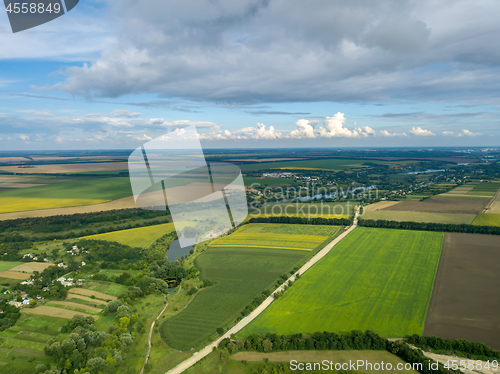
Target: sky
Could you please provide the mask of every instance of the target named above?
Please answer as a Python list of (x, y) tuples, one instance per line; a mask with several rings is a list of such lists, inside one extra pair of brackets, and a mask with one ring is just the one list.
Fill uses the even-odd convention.
[(446, 0), (440, 1), (372, 0), (183, 0), (83, 0), (70, 12), (48, 23), (13, 34), (4, 8), (0, 8), (0, 150), (133, 149), (151, 139), (190, 125), (196, 125), (203, 146), (207, 148), (372, 147), (500, 146), (500, 22), (500, 2), (492, 0)]

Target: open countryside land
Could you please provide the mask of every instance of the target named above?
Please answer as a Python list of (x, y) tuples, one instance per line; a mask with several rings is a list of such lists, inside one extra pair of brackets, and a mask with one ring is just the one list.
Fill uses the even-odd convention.
[(315, 265), (314, 270), (305, 274), (280, 299), (275, 302), (251, 324), (240, 333), (243, 336), (270, 331), (279, 334), (308, 333), (319, 331), (345, 332), (354, 329), (364, 330), (370, 329), (385, 337), (402, 337), (408, 334), (422, 333), (440, 254), (443, 237), (443, 233), (433, 233), (379, 229), (357, 228), (332, 250), (325, 258)]
[[(115, 301), (126, 304), (138, 317), (125, 328), (134, 341), (131, 350), (121, 352), (123, 363), (115, 369), (125, 373), (164, 373), (193, 355), (181, 368), (186, 369), (204, 355), (209, 356), (186, 372), (211, 374), (215, 370), (248, 374), (279, 363), (270, 356), (268, 364), (255, 352), (241, 352), (234, 356), (224, 353), (210, 354), (215, 342), (234, 330), (239, 340), (254, 333), (309, 334), (319, 331), (347, 333), (351, 330), (372, 329), (383, 337), (400, 338), (412, 333), (481, 341), (497, 348), (496, 319), (491, 294), (498, 279), (492, 268), (497, 262), (492, 251), (478, 248), (495, 247), (482, 239), (483, 235), (471, 234), (469, 249), (462, 250), (460, 240), (442, 241), (453, 233), (357, 227), (344, 232), (340, 224), (350, 224), (356, 205), (365, 204), (361, 218), (474, 225), (478, 227), (497, 225), (495, 210), (500, 183), (475, 180), (464, 183), (461, 175), (453, 171), (406, 175), (408, 171), (427, 168), (415, 160), (333, 159), (274, 160), (268, 156), (267, 162), (242, 163), (249, 205), (259, 207), (249, 212), (260, 217), (286, 218), (290, 223), (246, 223), (229, 234), (197, 245), (178, 260), (167, 262), (166, 251), (176, 236), (171, 217), (159, 212), (137, 212), (127, 176), (119, 169), (97, 169), (107, 165), (47, 165), (47, 174), (41, 174), (42, 167), (21, 169), (22, 174), (0, 176), (0, 200), (5, 202), (0, 218), (3, 229), (0, 243), (6, 254), (0, 264), (0, 282), (5, 291), (19, 289), (21, 282), (55, 263), (63, 263), (72, 269), (61, 268), (53, 279), (64, 279), (66, 285), (81, 279), (81, 286), (63, 287), (65, 294), (43, 282), (52, 291), (43, 291), (41, 300), (33, 293), (21, 297), (35, 301), (35, 305), (22, 305), (17, 311), (18, 319), (2, 318), (6, 325), (0, 335), (0, 369), (12, 374), (31, 372), (37, 364), (56, 365), (54, 358), (45, 355), (43, 350), (52, 336), (62, 342), (69, 335), (68, 324), (78, 315), (94, 319), (97, 330), (108, 333), (119, 326), (117, 312), (107, 313), (107, 304)], [(303, 354), (342, 360), (371, 357), (375, 360), (398, 362), (399, 358), (384, 351), (308, 351)], [(339, 235), (343, 239), (298, 279), (284, 287), (283, 282)], [(462, 251), (465, 255), (480, 254), (477, 261), (460, 259), (475, 266), (473, 273), (457, 280), (456, 265), (449, 259)], [(313, 196), (317, 200), (279, 202), (287, 188)], [(345, 191), (345, 195), (324, 199), (316, 193), (320, 187)], [(377, 185), (377, 194), (354, 194), (352, 188)], [(480, 291), (475, 294), (464, 285), (461, 293), (452, 288), (461, 281), (474, 283)], [(2, 294), (5, 302), (15, 302), (21, 292)], [(478, 309), (460, 308), (467, 299), (477, 300)], [(172, 295), (160, 287), (162, 281), (178, 288)], [(50, 262), (27, 262), (22, 256), (27, 254)], [(323, 225), (314, 219), (344, 219)], [(435, 166), (426, 169), (454, 168), (450, 158), (443, 167)], [(293, 352), (279, 352), (276, 360), (286, 359)], [(90, 249), (90, 253), (75, 253), (70, 249), (76, 245), (82, 250)], [(198, 354), (193, 352), (209, 343), (211, 348)], [(276, 299), (266, 297), (279, 286)], [(150, 339), (150, 360), (144, 365)], [(245, 321), (244, 329), (233, 327)], [(29, 291), (33, 286), (25, 284), (22, 289)], [(266, 196), (279, 203), (268, 203)]]

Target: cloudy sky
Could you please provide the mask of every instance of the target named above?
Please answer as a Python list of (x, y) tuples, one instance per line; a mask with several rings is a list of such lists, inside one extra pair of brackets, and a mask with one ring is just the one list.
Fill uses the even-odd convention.
[(84, 0), (67, 15), (39, 27), (12, 34), (5, 10), (0, 9), (0, 150), (35, 149), (135, 148), (147, 140), (195, 123), (205, 147), (273, 147), (500, 146), (500, 22), (500, 2), (492, 0), (446, 0), (440, 1), (372, 0), (183, 0)]

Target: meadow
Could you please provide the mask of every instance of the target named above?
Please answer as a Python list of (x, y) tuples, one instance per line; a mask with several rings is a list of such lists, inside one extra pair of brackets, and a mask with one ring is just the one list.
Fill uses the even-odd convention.
[(41, 186), (26, 188), (0, 191), (0, 197), (19, 198), (54, 199), (67, 199), (114, 200), (132, 195), (129, 178), (121, 177), (112, 177), (108, 178), (79, 178), (75, 180)]
[[(329, 226), (285, 225), (277, 224), (252, 224), (244, 226), (231, 235), (212, 242), (208, 248), (196, 258), (195, 265), (200, 269), (202, 278), (212, 281), (214, 285), (200, 290), (192, 301), (179, 313), (166, 320), (161, 326), (162, 339), (172, 348), (185, 351), (198, 346), (215, 335), (217, 328), (226, 328), (236, 320), (247, 306), (266, 289), (273, 289), (278, 278), (303, 262), (309, 255), (308, 251), (281, 249), (285, 247), (295, 247), (296, 236), (305, 234), (310, 237), (319, 236), (315, 243), (322, 243), (327, 235), (334, 235), (340, 231), (338, 228)], [(280, 236), (282, 243), (272, 240), (276, 235)]]
[(473, 225), (486, 226), (500, 226), (500, 214), (484, 213), (480, 213), (474, 220), (472, 223)]
[(449, 223), (452, 224), (470, 224), (475, 219), (476, 215), (474, 214), (460, 214), (438, 213), (415, 212), (395, 211), (380, 210), (376, 211), (370, 211), (366, 210), (362, 216), (363, 219), (396, 221), (405, 222), (403, 221), (422, 222)]
[(17, 266), (23, 264), (22, 262), (6, 261), (0, 261), (0, 272), (8, 270)]
[(296, 225), (280, 224), (256, 223), (244, 225), (235, 232), (230, 235), (219, 238), (210, 243), (212, 247), (231, 247), (264, 248), (283, 249), (304, 250), (311, 251), (328, 238), (335, 235), (340, 229), (336, 226)]
[(311, 333), (317, 331), (346, 332), (352, 330), (372, 330), (384, 337), (402, 337), (408, 334), (422, 334), (427, 310), (429, 304), (443, 240), (444, 233), (377, 229), (358, 227), (330, 251), (324, 258), (308, 271), (278, 300), (274, 302), (250, 324), (239, 333), (240, 336), (249, 336), (255, 333), (264, 333), (268, 332), (280, 334)]
[(87, 199), (43, 198), (17, 197), (8, 197), (0, 196), (0, 213), (22, 212), (27, 211), (69, 207), (100, 204), (109, 200)]
[[(174, 231), (176, 226), (172, 223), (163, 224), (116, 231), (83, 237), (80, 239), (112, 241), (133, 247), (146, 248), (148, 247), (158, 239), (170, 232)], [(188, 223), (183, 224), (178, 224), (182, 226), (187, 226)]]
[[(60, 333), (61, 327), (66, 324), (67, 320), (59, 318), (46, 316), (22, 314), (13, 327), (0, 333), (0, 372), (4, 373), (17, 374), (31, 373), (37, 364), (45, 364), (49, 363), (50, 359), (44, 355), (43, 348), (50, 338), (54, 336), (65, 336)], [(33, 361), (29, 362), (30, 357)]]
[(284, 161), (249, 164), (240, 165), (242, 172), (271, 169), (317, 169), (337, 171), (343, 170), (347, 170), (355, 168), (362, 168), (364, 163), (367, 162), (381, 163), (381, 161), (348, 159), (318, 159), (314, 160), (306, 160)]

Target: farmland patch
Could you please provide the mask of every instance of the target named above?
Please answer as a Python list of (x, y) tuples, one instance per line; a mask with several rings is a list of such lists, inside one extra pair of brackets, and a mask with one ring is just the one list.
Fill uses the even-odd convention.
[(489, 202), (489, 199), (476, 198), (472, 199), (463, 198), (445, 197), (436, 196), (430, 199), (422, 201), (403, 201), (395, 205), (390, 206), (383, 209), (385, 211), (401, 211), (412, 212), (435, 213), (464, 214), (477, 214), (481, 212)]
[(421, 222), (450, 223), (451, 224), (470, 224), (476, 216), (475, 214), (458, 214), (436, 213), (412, 212), (379, 210), (377, 211), (367, 211), (362, 215), (362, 219), (396, 221), (402, 222), (406, 221)]
[(497, 293), (500, 288), (500, 279), (497, 266), (500, 262), (500, 243), (497, 236), (487, 235), (456, 233), (446, 233), (443, 245), (443, 249), (425, 325), (424, 335), (455, 339), (465, 339), (478, 342), (482, 342), (497, 350), (500, 350), (500, 300)]
[[(295, 236), (308, 235), (315, 240), (314, 244), (302, 243), (303, 247), (312, 246), (318, 242), (322, 243), (327, 235), (335, 235), (340, 231), (338, 227), (328, 226), (265, 224), (249, 224), (230, 235), (212, 242), (206, 251), (196, 258), (196, 266), (200, 269), (202, 277), (216, 284), (198, 292), (190, 304), (181, 312), (166, 320), (161, 326), (162, 337), (169, 346), (176, 349), (187, 350), (196, 347), (216, 333), (216, 328), (225, 328), (236, 320), (255, 297), (260, 296), (263, 290), (273, 287), (278, 278), (303, 262), (308, 256), (308, 251), (288, 250), (282, 247), (297, 247)], [(280, 234), (281, 244), (272, 239)], [(319, 235), (319, 239), (313, 238)]]
[(320, 261), (310, 270), (303, 274), (300, 278), (279, 300), (275, 301), (249, 325), (240, 332), (241, 336), (270, 332), (279, 334), (312, 333), (317, 331), (344, 332), (354, 330), (372, 330), (384, 337), (402, 337), (408, 334), (421, 334), (437, 268), (443, 237), (443, 233), (368, 228), (358, 227), (338, 244)]
[(87, 297), (95, 296), (96, 299), (104, 300), (105, 301), (110, 300), (117, 299), (117, 296), (113, 296), (100, 292), (83, 288), (71, 288), (68, 292), (68, 298), (69, 298), (71, 294), (78, 295), (89, 296)]
[(39, 315), (55, 317), (67, 319), (71, 319), (75, 315), (79, 314), (87, 317), (91, 317), (97, 320), (98, 316), (80, 312), (72, 311), (72, 310), (55, 307), (43, 305), (35, 308), (25, 308), (21, 309), (21, 313), (31, 314), (35, 315)]
[(41, 198), (17, 197), (6, 197), (0, 196), (0, 213), (20, 212), (24, 211), (39, 210), (68, 207), (87, 205), (99, 204), (107, 201), (108, 200), (86, 199), (73, 199)]

